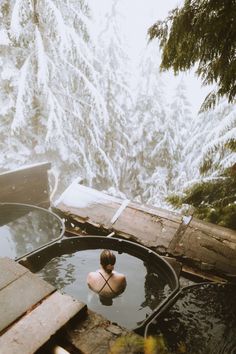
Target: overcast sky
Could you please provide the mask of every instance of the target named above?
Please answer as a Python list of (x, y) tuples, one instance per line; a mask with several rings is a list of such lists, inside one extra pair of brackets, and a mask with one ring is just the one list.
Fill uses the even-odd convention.
[[(125, 38), (127, 45), (127, 51), (133, 63), (133, 67), (138, 64), (138, 62), (145, 48), (148, 44), (147, 31), (149, 27), (159, 19), (164, 19), (168, 14), (168, 12), (184, 1), (181, 0), (119, 0), (119, 9), (122, 16), (121, 32)], [(194, 114), (197, 113), (204, 98), (210, 89), (202, 86), (199, 78), (197, 78), (193, 71), (190, 73), (183, 72), (177, 77), (170, 72), (164, 74), (164, 81), (171, 99), (175, 88), (181, 79), (182, 77), (187, 88), (188, 98), (192, 106)], [(101, 21), (106, 12), (108, 7), (112, 4), (112, 0), (100, 0), (98, 1), (90, 0), (91, 6), (95, 14), (97, 23), (94, 23), (94, 27), (99, 26), (99, 21)]]

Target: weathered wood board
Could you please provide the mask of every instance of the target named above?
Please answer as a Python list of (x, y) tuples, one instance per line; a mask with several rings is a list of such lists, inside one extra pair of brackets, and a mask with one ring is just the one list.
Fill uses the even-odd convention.
[(49, 194), (48, 171), (51, 167), (51, 163), (41, 163), (39, 164), (33, 165), (16, 170), (7, 172), (0, 174), (0, 202), (12, 202), (29, 204), (36, 205), (47, 208), (50, 206)]
[(25, 267), (19, 265), (8, 258), (4, 257), (5, 258), (0, 258), (0, 291), (5, 287), (20, 277), (28, 271)]
[(181, 223), (181, 216), (174, 213), (168, 213), (163, 210), (141, 206), (135, 207), (134, 202), (127, 205), (116, 220), (112, 222), (114, 216), (122, 205), (123, 201), (117, 198), (112, 197), (87, 187), (82, 186), (77, 183), (73, 183), (62, 195), (59, 200), (55, 203), (55, 207), (65, 214), (82, 223), (89, 223), (94, 226), (108, 230), (113, 230), (116, 234), (142, 243), (149, 247), (156, 247), (161, 253), (167, 250), (169, 243), (174, 236)]
[(6, 332), (0, 337), (0, 354), (32, 354), (50, 339), (50, 337), (56, 333), (63, 326), (80, 313), (84, 314), (86, 310), (86, 305), (74, 299), (67, 295), (63, 295), (59, 292), (55, 292), (44, 300), (40, 305), (27, 314), (17, 322)]
[[(125, 201), (107, 195), (103, 193), (84, 186), (79, 185), (75, 180), (61, 196), (55, 204), (55, 206), (64, 216), (81, 223), (87, 223), (96, 227), (99, 234), (99, 230), (104, 229), (108, 231), (114, 231), (116, 235), (138, 242), (153, 249), (163, 255), (174, 256), (185, 265), (195, 267), (201, 272), (209, 272), (216, 275), (223, 276), (236, 276), (236, 231), (225, 228), (193, 218), (183, 217), (182, 215), (161, 209), (137, 204), (126, 201), (125, 208), (121, 208)], [(117, 213), (119, 218), (113, 218)], [(187, 223), (184, 219), (188, 219)]]
[(215, 225), (193, 218), (185, 232), (179, 240), (175, 248), (172, 253), (176, 256), (181, 257), (185, 257), (185, 261), (188, 261), (193, 264), (197, 264), (200, 269), (204, 271), (215, 271), (221, 274), (233, 275), (236, 276), (236, 233), (232, 230)]
[[(55, 288), (37, 276), (28, 271), (21, 274), (16, 278), (1, 289), (0, 294), (0, 302), (1, 306), (0, 319), (0, 332), (2, 331), (10, 325), (31, 308), (44, 298), (50, 294), (55, 291)], [(15, 273), (15, 263), (13, 266), (13, 271), (9, 278), (12, 280)], [(18, 264), (17, 263), (18, 269), (25, 268)], [(11, 269), (9, 268), (8, 274), (11, 273)], [(12, 264), (11, 262), (8, 264)]]

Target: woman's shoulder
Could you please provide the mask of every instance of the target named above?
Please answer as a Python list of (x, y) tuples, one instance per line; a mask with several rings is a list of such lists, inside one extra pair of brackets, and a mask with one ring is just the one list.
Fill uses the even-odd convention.
[(95, 270), (97, 271), (89, 272), (87, 278), (92, 278), (97, 277), (98, 273), (99, 275), (99, 270)]
[(114, 273), (114, 274), (116, 278), (121, 280), (126, 279), (125, 275), (121, 273), (115, 272)]

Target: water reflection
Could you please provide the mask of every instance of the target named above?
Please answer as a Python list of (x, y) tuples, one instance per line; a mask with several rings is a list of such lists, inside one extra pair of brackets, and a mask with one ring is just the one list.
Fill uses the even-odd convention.
[(18, 258), (29, 252), (30, 252), (59, 237), (62, 229), (62, 225), (59, 219), (53, 214), (41, 208), (17, 204), (0, 204), (0, 256), (6, 256), (12, 258)]
[(181, 349), (184, 353), (205, 354), (213, 353), (216, 354), (236, 354), (236, 285), (224, 284), (204, 284), (184, 289), (175, 304), (166, 314), (161, 316), (156, 322), (149, 326), (148, 335), (163, 334), (167, 342), (170, 351), (174, 353), (179, 353)]
[(159, 304), (171, 294), (171, 290), (170, 287), (165, 278), (162, 274), (157, 272), (153, 265), (146, 262), (145, 261), (145, 266), (147, 270), (145, 278), (144, 286), (145, 288), (145, 300), (142, 304), (143, 308), (144, 307), (148, 306), (150, 309), (155, 310)]

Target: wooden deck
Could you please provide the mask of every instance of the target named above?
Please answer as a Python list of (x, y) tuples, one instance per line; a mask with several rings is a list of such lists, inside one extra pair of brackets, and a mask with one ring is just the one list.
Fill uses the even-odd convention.
[(26, 166), (16, 170), (12, 171), (8, 171), (0, 174), (0, 202), (5, 202), (22, 203), (40, 206), (41, 207), (48, 208), (50, 205), (48, 174), (48, 171), (51, 167), (51, 163), (46, 162), (28, 166)]
[(86, 310), (86, 305), (74, 299), (67, 295), (63, 295), (57, 291), (54, 287), (30, 272), (22, 266), (7, 258), (0, 258), (0, 305), (0, 354), (30, 354), (34, 353), (48, 341), (60, 329), (76, 317), (82, 316)]
[(60, 353), (108, 354), (119, 338), (132, 339), (129, 345), (129, 353), (136, 353), (136, 347), (135, 343), (139, 343), (142, 337), (126, 329), (112, 323), (108, 320), (92, 311), (88, 310), (86, 305), (75, 299), (59, 292), (52, 286), (19, 264), (7, 258), (0, 258), (0, 333), (0, 354), (45, 354)]
[(74, 181), (54, 204), (57, 212), (68, 220), (67, 225), (67, 231), (73, 233), (80, 232), (79, 228), (92, 229), (98, 233), (104, 232), (107, 233), (114, 231), (116, 235), (132, 240), (151, 248), (162, 255), (174, 257), (183, 264), (183, 271), (193, 274), (199, 275), (207, 279), (214, 279), (218, 280), (225, 277), (232, 279), (236, 278), (236, 232), (232, 230), (208, 223), (204, 222), (193, 217), (184, 217), (180, 214), (157, 208), (146, 206), (112, 197), (90, 188), (81, 185)]

